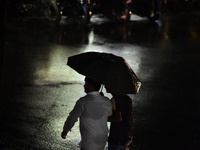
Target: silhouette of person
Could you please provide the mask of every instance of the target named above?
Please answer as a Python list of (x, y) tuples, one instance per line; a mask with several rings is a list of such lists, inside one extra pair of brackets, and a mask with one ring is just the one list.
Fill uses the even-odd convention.
[(80, 124), (81, 142), (80, 144), (81, 150), (103, 150), (106, 144), (107, 139), (108, 137), (108, 133), (107, 118), (112, 115), (112, 105), (110, 100), (106, 97), (105, 97), (98, 92), (100, 88), (101, 84), (97, 82), (90, 78), (86, 77), (84, 87), (86, 95), (85, 96), (80, 98), (76, 103), (72, 111), (70, 112), (68, 117), (64, 124), (63, 131), (60, 136), (64, 139), (66, 138), (67, 134), (71, 129), (74, 125), (78, 118), (80, 119)]
[[(110, 130), (108, 140), (108, 150), (128, 150), (131, 143), (132, 143), (132, 139), (133, 121), (132, 104), (132, 100), (127, 94), (121, 95), (115, 93), (110, 89), (106, 87), (106, 89), (107, 93), (111, 93), (112, 97), (113, 96), (111, 100), (113, 105), (113, 115), (107, 119), (109, 120), (107, 121), (111, 121)], [(121, 113), (119, 116), (119, 112)]]

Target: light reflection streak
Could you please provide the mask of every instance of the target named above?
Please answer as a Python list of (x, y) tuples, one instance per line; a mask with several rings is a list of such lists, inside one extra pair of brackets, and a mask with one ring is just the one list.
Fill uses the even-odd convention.
[(71, 83), (75, 82), (78, 83), (82, 83), (82, 82), (84, 78), (83, 76), (79, 74), (68, 66), (66, 65), (67, 63), (67, 58), (70, 56), (75, 54), (75, 52), (70, 52), (70, 50), (65, 47), (61, 46), (52, 46), (49, 55), (49, 60), (45, 66), (39, 64), (40, 62), (38, 64), (34, 74), (36, 78), (34, 82), (34, 84), (53, 83), (57, 83), (64, 82)]
[(89, 44), (92, 44), (94, 40), (94, 33), (95, 32), (91, 31), (88, 36), (89, 40)]

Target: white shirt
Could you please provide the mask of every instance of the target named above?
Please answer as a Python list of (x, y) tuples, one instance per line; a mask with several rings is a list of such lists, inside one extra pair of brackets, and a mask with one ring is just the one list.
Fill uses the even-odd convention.
[(107, 121), (108, 117), (112, 115), (112, 106), (111, 102), (108, 98), (103, 96), (98, 92), (90, 92), (85, 96), (79, 99), (73, 109), (70, 113), (64, 125), (63, 130), (66, 131), (70, 131), (73, 126), (80, 116), (80, 125), (81, 139), (82, 139), (81, 143), (81, 147), (85, 150), (103, 150), (105, 146), (107, 140), (108, 132)]

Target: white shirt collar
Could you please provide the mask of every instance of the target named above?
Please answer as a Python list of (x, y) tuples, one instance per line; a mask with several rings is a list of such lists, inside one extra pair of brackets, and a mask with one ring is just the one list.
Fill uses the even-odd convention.
[(88, 95), (96, 95), (101, 94), (97, 91), (91, 91), (93, 92), (89, 92)]

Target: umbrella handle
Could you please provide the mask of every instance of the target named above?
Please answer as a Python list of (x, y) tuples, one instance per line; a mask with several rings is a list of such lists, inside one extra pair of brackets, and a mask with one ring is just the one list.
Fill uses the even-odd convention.
[(102, 84), (99, 92), (103, 97), (104, 95), (103, 91), (102, 93), (103, 87), (103, 86)]
[(103, 89), (103, 85), (102, 83), (100, 90), (101, 93)]

